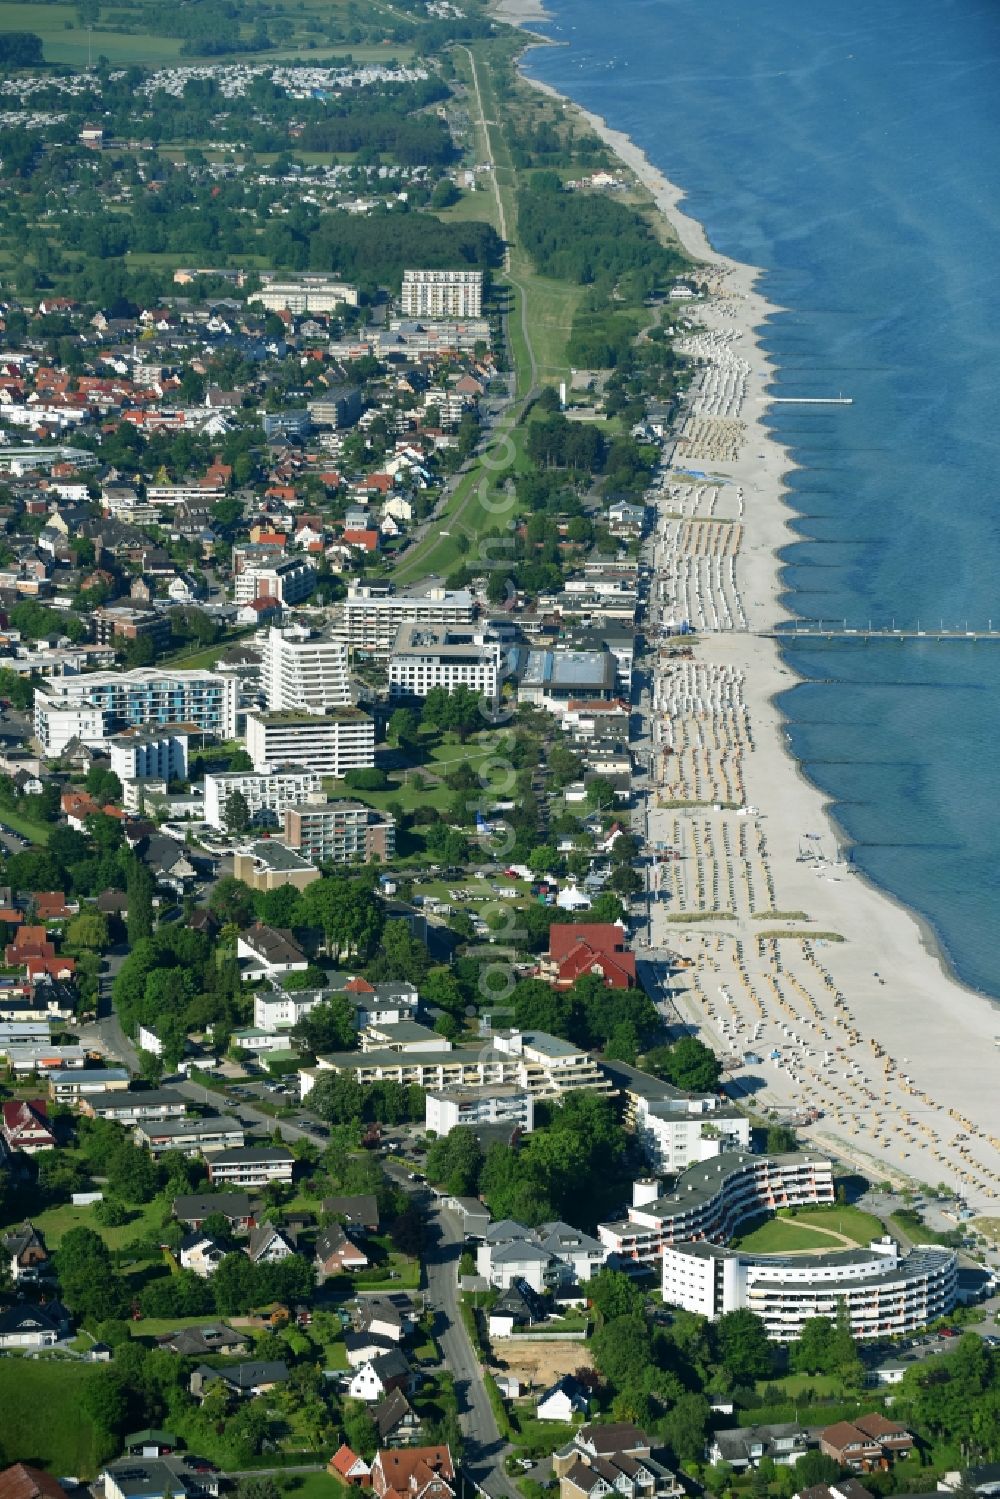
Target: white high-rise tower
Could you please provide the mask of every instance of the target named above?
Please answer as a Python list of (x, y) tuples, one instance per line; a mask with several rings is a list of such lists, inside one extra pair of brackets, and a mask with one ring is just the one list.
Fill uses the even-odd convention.
[(265, 646), (263, 661), (263, 679), (268, 708), (271, 712), (292, 709), (324, 713), (327, 708), (349, 705), (351, 701), (346, 644), (342, 641), (326, 639), (294, 627), (284, 629), (271, 627)]

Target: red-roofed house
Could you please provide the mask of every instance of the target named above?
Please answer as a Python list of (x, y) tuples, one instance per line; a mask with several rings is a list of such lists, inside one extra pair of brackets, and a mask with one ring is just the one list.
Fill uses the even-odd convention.
[(344, 544), (372, 553), (378, 551), (380, 538), (378, 530), (366, 530), (344, 529), (341, 539)]
[(442, 1445), (401, 1449), (379, 1448), (371, 1469), (371, 1485), (379, 1499), (455, 1499), (455, 1470), (449, 1447)]
[(603, 978), (606, 985), (613, 988), (633, 988), (637, 982), (635, 956), (626, 949), (624, 928), (616, 924), (593, 923), (576, 925), (551, 925), (549, 953), (542, 965), (556, 987), (569, 987), (585, 974), (593, 973)]
[(55, 957), (55, 947), (48, 937), (47, 929), (40, 925), (22, 925), (16, 933), (14, 942), (6, 945), (5, 952), (5, 963), (7, 967), (20, 967), (32, 958), (43, 959)]
[(56, 1140), (47, 1120), (47, 1102), (43, 1099), (5, 1101), (0, 1108), (0, 1126), (4, 1139), (11, 1150), (19, 1150), (27, 1154), (55, 1147)]
[(75, 901), (67, 902), (65, 895), (61, 892), (34, 892), (31, 897), (39, 920), (44, 921), (66, 919), (79, 913), (79, 903)]
[(44, 976), (55, 979), (66, 980), (74, 978), (76, 970), (76, 963), (73, 958), (58, 956), (50, 957), (35, 957), (28, 959), (26, 966), (27, 975), (33, 982)]
[(339, 1477), (346, 1483), (361, 1485), (367, 1481), (371, 1471), (369, 1465), (346, 1444), (342, 1444), (328, 1464), (328, 1470), (332, 1476)]

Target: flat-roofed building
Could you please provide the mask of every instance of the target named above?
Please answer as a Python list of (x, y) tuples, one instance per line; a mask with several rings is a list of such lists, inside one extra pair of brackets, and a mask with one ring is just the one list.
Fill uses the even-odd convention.
[(843, 1307), (854, 1338), (884, 1338), (912, 1333), (951, 1311), (957, 1299), (957, 1256), (954, 1250), (922, 1245), (903, 1255), (891, 1237), (873, 1241), (868, 1249), (847, 1249), (818, 1254), (780, 1255), (753, 1254), (706, 1242), (682, 1242), (664, 1248), (661, 1286), (664, 1301), (713, 1319), (734, 1310), (749, 1309), (763, 1321), (770, 1339), (784, 1343), (797, 1341), (807, 1320), (820, 1316), (833, 1321)]
[(144, 1121), (135, 1126), (134, 1137), (137, 1143), (147, 1147), (155, 1157), (169, 1150), (178, 1150), (190, 1155), (242, 1148), (245, 1142), (244, 1128), (237, 1119), (225, 1116), (203, 1118), (191, 1117)]
[(636, 1183), (636, 1197), (624, 1221), (599, 1224), (597, 1233), (620, 1256), (651, 1264), (671, 1244), (691, 1240), (726, 1241), (741, 1223), (766, 1211), (834, 1202), (833, 1169), (829, 1158), (807, 1151), (774, 1156), (754, 1155), (738, 1151), (730, 1151), (686, 1169), (668, 1194), (657, 1192), (657, 1184)]
[(350, 704), (351, 697), (346, 643), (341, 640), (329, 639), (308, 632), (271, 626), (265, 643), (262, 667), (263, 684), (269, 711), (289, 709), (322, 712), (331, 707)]
[(108, 740), (111, 770), (122, 782), (145, 778), (161, 779), (167, 782), (188, 779), (188, 741), (192, 733), (200, 732), (195, 724), (173, 725), (165, 724), (161, 726), (138, 726)]
[(198, 733), (229, 740), (236, 735), (237, 688), (234, 679), (205, 670), (143, 667), (128, 671), (100, 671), (79, 676), (51, 679), (35, 689), (34, 730), (47, 758), (62, 754), (70, 740), (77, 737), (84, 744), (97, 745), (130, 727), (191, 724)]
[(287, 311), (294, 314), (315, 313), (328, 313), (343, 305), (355, 307), (359, 305), (359, 289), (337, 278), (319, 274), (305, 274), (300, 276), (270, 279), (248, 298), (249, 303), (258, 303), (270, 311)]
[(246, 801), (252, 824), (280, 828), (282, 814), (286, 808), (322, 795), (322, 778), (317, 772), (288, 762), (268, 774), (244, 772), (206, 773), (204, 781), (204, 813), (206, 822), (219, 830), (226, 826), (226, 805), (230, 796), (239, 791)]
[(390, 697), (423, 698), (437, 686), (450, 692), (462, 685), (494, 701), (499, 693), (502, 648), (500, 643), (475, 628), (409, 622), (401, 625), (391, 651), (388, 668)]
[(518, 700), (557, 712), (573, 701), (611, 701), (617, 692), (618, 671), (616, 659), (607, 649), (599, 651), (558, 651), (542, 650), (529, 652), (526, 666), (518, 686)]
[(374, 859), (385, 862), (395, 854), (395, 820), (390, 814), (379, 812), (363, 803), (343, 799), (288, 807), (284, 813), (284, 838), (286, 843), (305, 858), (321, 863), (369, 862)]
[(320, 872), (310, 860), (278, 839), (264, 839), (236, 850), (234, 856), (234, 876), (256, 891), (266, 891), (289, 885), (301, 890), (322, 876)]
[(322, 775), (342, 778), (348, 769), (374, 767), (375, 733), (373, 719), (356, 706), (336, 708), (323, 715), (287, 710), (275, 713), (253, 712), (247, 714), (246, 745), (256, 771), (263, 774), (290, 762)]
[(129, 1125), (137, 1124), (147, 1120), (159, 1120), (184, 1117), (189, 1103), (182, 1094), (171, 1088), (143, 1089), (123, 1091), (112, 1088), (89, 1094), (80, 1100), (80, 1112), (92, 1118), (98, 1118)]
[(236, 574), (233, 581), (234, 599), (237, 605), (246, 604), (256, 599), (269, 598), (287, 606), (304, 601), (315, 590), (316, 570), (310, 561), (296, 558), (283, 558), (271, 563), (251, 563)]
[(480, 1125), (507, 1124), (525, 1133), (532, 1132), (534, 1125), (534, 1097), (528, 1090), (517, 1087), (500, 1087), (490, 1090), (439, 1090), (427, 1092), (425, 1096), (425, 1128), (443, 1137), (456, 1127), (473, 1127)]
[(347, 598), (334, 608), (331, 634), (345, 641), (351, 653), (387, 662), (400, 627), (404, 623), (459, 625), (470, 623), (474, 619), (475, 602), (469, 590), (448, 590), (437, 588), (418, 594), (396, 594), (389, 583), (349, 584)]
[(208, 1158), (208, 1172), (211, 1183), (227, 1183), (240, 1187), (264, 1186), (271, 1181), (291, 1182), (295, 1158), (290, 1150), (282, 1146), (270, 1145), (215, 1152)]
[(408, 318), (478, 318), (482, 316), (483, 271), (456, 269), (452, 270), (404, 270), (400, 301), (401, 310)]

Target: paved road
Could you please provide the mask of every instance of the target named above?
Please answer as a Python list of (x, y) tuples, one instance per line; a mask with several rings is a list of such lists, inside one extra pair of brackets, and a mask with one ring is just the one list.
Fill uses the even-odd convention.
[(457, 1270), (463, 1244), (458, 1228), (451, 1214), (438, 1205), (429, 1214), (429, 1248), (425, 1254), (427, 1304), (436, 1314), (436, 1332), (446, 1366), (454, 1377), (465, 1444), (463, 1465), (479, 1486), (496, 1499), (520, 1499), (519, 1491), (504, 1471), (502, 1462), (510, 1447), (500, 1435), (483, 1380), (483, 1371), (460, 1316)]

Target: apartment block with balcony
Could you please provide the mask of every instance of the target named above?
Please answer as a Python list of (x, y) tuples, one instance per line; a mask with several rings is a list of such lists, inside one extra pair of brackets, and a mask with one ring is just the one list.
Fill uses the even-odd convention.
[(290, 848), (316, 863), (342, 863), (384, 861), (392, 858), (395, 852), (395, 819), (389, 814), (379, 812), (363, 803), (350, 800), (335, 800), (288, 807), (284, 813), (284, 839)]
[(190, 724), (197, 733), (225, 739), (236, 737), (237, 686), (233, 679), (205, 670), (144, 667), (124, 672), (100, 671), (80, 676), (52, 679), (35, 689), (34, 731), (47, 757), (59, 756), (73, 736), (93, 746), (131, 727)]
[(401, 311), (408, 318), (479, 318), (482, 314), (483, 272), (473, 270), (404, 270), (400, 301)]
[(140, 778), (156, 778), (166, 781), (187, 779), (188, 765), (188, 741), (192, 733), (197, 731), (194, 725), (138, 726), (108, 741), (111, 771), (123, 782)]
[(456, 1127), (473, 1127), (480, 1125), (509, 1124), (512, 1130), (528, 1133), (534, 1128), (534, 1097), (526, 1088), (508, 1087), (488, 1091), (480, 1090), (445, 1090), (427, 1092), (425, 1099), (425, 1128), (443, 1137)]
[(293, 764), (322, 775), (342, 778), (348, 769), (373, 767), (375, 755), (375, 732), (373, 719), (356, 707), (335, 708), (323, 715), (293, 710), (247, 713), (246, 744), (256, 772), (264, 774), (287, 764)]
[(273, 1181), (291, 1182), (295, 1158), (290, 1150), (282, 1146), (270, 1145), (214, 1152), (208, 1159), (208, 1175), (211, 1183), (226, 1183), (236, 1187), (262, 1187)]
[(473, 595), (467, 590), (448, 590), (436, 588), (422, 594), (394, 594), (389, 583), (349, 584), (347, 598), (335, 608), (331, 634), (345, 642), (351, 654), (387, 662), (401, 625), (410, 622), (426, 625), (440, 624), (454, 626), (472, 623), (475, 607)]
[(233, 582), (234, 600), (238, 606), (262, 598), (273, 598), (287, 606), (302, 602), (314, 591), (316, 580), (316, 570), (310, 561), (293, 558), (286, 558), (272, 563), (250, 563), (235, 575)]
[(204, 779), (205, 819), (213, 828), (224, 829), (226, 821), (226, 805), (233, 794), (238, 792), (245, 798), (253, 825), (279, 828), (285, 808), (322, 796), (322, 778), (317, 772), (290, 763), (269, 774), (243, 772), (207, 773)]
[(424, 698), (437, 686), (450, 692), (461, 685), (492, 700), (499, 692), (502, 651), (500, 643), (487, 637), (482, 630), (435, 624), (409, 623), (401, 625), (390, 654), (388, 670), (390, 698)]
[(265, 643), (262, 666), (262, 681), (269, 711), (302, 710), (322, 712), (331, 707), (349, 705), (351, 701), (347, 646), (342, 640), (327, 639), (302, 629), (271, 627)]
[(599, 1224), (600, 1238), (622, 1256), (650, 1264), (663, 1254), (665, 1247), (683, 1241), (706, 1240), (721, 1244), (731, 1237), (738, 1225), (748, 1218), (781, 1208), (834, 1202), (832, 1162), (809, 1151), (777, 1156), (757, 1156), (738, 1151), (727, 1151), (714, 1158), (689, 1167), (678, 1179), (672, 1192), (660, 1194), (657, 1183), (636, 1183), (636, 1198), (625, 1221)]
[(761, 1318), (773, 1342), (796, 1342), (809, 1318), (823, 1317), (834, 1320), (843, 1306), (854, 1338), (881, 1338), (910, 1334), (951, 1311), (957, 1298), (957, 1257), (955, 1252), (934, 1246), (919, 1247), (904, 1255), (890, 1237), (874, 1241), (868, 1249), (849, 1249), (814, 1255), (756, 1255), (705, 1242), (682, 1242), (664, 1248), (661, 1287), (664, 1301), (713, 1319), (733, 1310), (748, 1309)]

